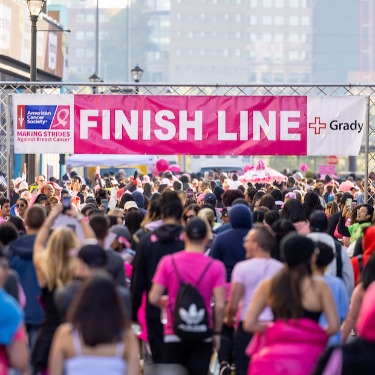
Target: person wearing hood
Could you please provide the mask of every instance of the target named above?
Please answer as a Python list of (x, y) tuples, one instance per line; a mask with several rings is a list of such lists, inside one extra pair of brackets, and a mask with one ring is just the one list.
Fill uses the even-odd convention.
[(26, 304), (24, 308), (26, 329), (28, 333), (30, 347), (33, 348), (37, 335), (38, 330), (44, 315), (43, 309), (38, 301), (38, 297), (41, 291), (37, 281), (35, 268), (33, 262), (33, 250), (36, 234), (42, 226), (46, 216), (46, 212), (44, 208), (40, 206), (33, 206), (27, 211), (25, 223), (26, 225), (26, 235), (22, 236), (16, 240), (10, 243), (9, 250), (9, 257), (10, 267), (18, 273), (26, 298)]
[(137, 204), (138, 208), (138, 211), (142, 213), (143, 217), (145, 217), (147, 213), (147, 212), (144, 208), (144, 197), (142, 193), (136, 190), (131, 193), (134, 199)]
[(325, 271), (325, 276), (336, 276), (342, 279), (344, 283), (349, 297), (352, 293), (354, 288), (354, 277), (353, 268), (351, 264), (350, 259), (346, 252), (345, 247), (326, 232), (328, 227), (328, 220), (326, 216), (323, 212), (317, 211), (312, 213), (309, 219), (311, 233), (306, 236), (317, 242), (322, 242), (331, 247), (335, 255), (334, 259), (330, 262)]
[(354, 273), (354, 277), (355, 285), (357, 285), (360, 279), (360, 276), (362, 271), (371, 257), (371, 254), (375, 252), (375, 226), (370, 226), (372, 227), (367, 228), (363, 237), (363, 254), (356, 256), (354, 256), (351, 260), (352, 265)]
[[(233, 269), (237, 263), (245, 260), (246, 251), (244, 247), (244, 238), (252, 227), (252, 214), (250, 208), (244, 204), (236, 204), (229, 210), (229, 217), (231, 228), (222, 233), (218, 234), (214, 239), (210, 253), (213, 258), (222, 261), (226, 269), (227, 276), (226, 293), (226, 300), (229, 300), (230, 283)], [(222, 332), (221, 347), (218, 354), (219, 363), (225, 364), (232, 364), (233, 362), (232, 354), (233, 350), (233, 341), (234, 327), (224, 324)]]
[[(152, 232), (143, 235), (136, 249), (136, 253), (133, 264), (133, 269), (131, 285), (132, 297), (132, 315), (133, 321), (138, 322), (137, 314), (142, 302), (142, 297), (144, 292), (149, 293), (152, 285), (152, 279), (160, 260), (163, 256), (175, 253), (184, 249), (184, 243), (182, 234), (183, 230), (181, 223), (183, 208), (182, 204), (178, 196), (177, 192), (165, 190), (161, 195), (159, 201), (161, 217), (164, 223)], [(162, 363), (163, 359), (163, 326), (160, 319), (161, 313), (160, 309), (152, 305), (147, 300), (146, 307), (146, 317), (149, 342), (154, 363)]]

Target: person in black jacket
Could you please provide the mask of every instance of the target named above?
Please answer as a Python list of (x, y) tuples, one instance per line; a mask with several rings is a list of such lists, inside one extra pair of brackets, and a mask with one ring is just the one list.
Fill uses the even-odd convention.
[(33, 262), (33, 248), (36, 236), (46, 217), (46, 212), (44, 207), (36, 205), (31, 207), (26, 214), (26, 235), (22, 236), (18, 239), (12, 242), (9, 247), (9, 259), (11, 268), (15, 270), (19, 275), (22, 287), (26, 297), (26, 304), (24, 308), (25, 318), (25, 322), (28, 334), (30, 347), (32, 349), (36, 340), (37, 332), (44, 316), (44, 312), (38, 300), (40, 293), (40, 288), (37, 281), (35, 268)]
[[(182, 204), (176, 192), (172, 191), (164, 191), (161, 195), (159, 202), (163, 224), (152, 232), (147, 234), (142, 237), (136, 249), (136, 253), (133, 264), (133, 269), (131, 285), (132, 297), (132, 315), (133, 321), (137, 322), (137, 313), (142, 301), (143, 292), (149, 293), (152, 285), (152, 280), (158, 264), (160, 260), (164, 255), (168, 255), (180, 251), (184, 249), (184, 242), (182, 236), (183, 228), (181, 224), (181, 220), (183, 209)], [(163, 327), (160, 317), (160, 309), (152, 305), (147, 300), (146, 309), (146, 315), (148, 335), (153, 361), (155, 363), (162, 363), (163, 359)]]
[(341, 199), (339, 207), (340, 211), (336, 213), (331, 215), (328, 220), (328, 226), (327, 233), (333, 237), (334, 237), (334, 233), (339, 222), (340, 217), (342, 214), (341, 210), (342, 211), (345, 206), (346, 200), (349, 198), (353, 198), (352, 194), (348, 193), (344, 193)]
[[(124, 262), (121, 256), (116, 252), (111, 249), (105, 249), (107, 254), (107, 264), (106, 268), (108, 272), (112, 275), (118, 285), (126, 287), (126, 282), (124, 266)], [(109, 232), (109, 218), (101, 214), (96, 214), (90, 217), (89, 223), (96, 236), (99, 245), (105, 248), (105, 240)]]

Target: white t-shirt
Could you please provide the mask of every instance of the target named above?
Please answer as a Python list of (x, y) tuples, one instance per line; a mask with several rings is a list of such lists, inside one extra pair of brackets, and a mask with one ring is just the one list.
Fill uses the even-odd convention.
[[(272, 278), (283, 267), (282, 263), (272, 258), (253, 258), (237, 263), (232, 273), (232, 278), (231, 282), (243, 284), (244, 288), (244, 292), (240, 316), (241, 321), (245, 320), (247, 309), (251, 302), (256, 290), (261, 282), (268, 278)], [(261, 314), (259, 318), (260, 321), (273, 321), (273, 315), (270, 308), (266, 308)]]

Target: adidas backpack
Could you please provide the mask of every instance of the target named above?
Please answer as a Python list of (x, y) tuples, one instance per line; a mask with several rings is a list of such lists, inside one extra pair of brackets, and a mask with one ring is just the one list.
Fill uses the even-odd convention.
[(174, 308), (173, 323), (173, 330), (176, 335), (183, 340), (194, 341), (201, 341), (212, 336), (212, 331), (209, 325), (209, 316), (203, 299), (197, 288), (207, 271), (213, 261), (213, 259), (208, 263), (200, 277), (198, 279), (194, 286), (192, 284), (182, 282), (181, 278), (177, 269), (174, 257), (172, 257), (172, 263), (180, 284)]

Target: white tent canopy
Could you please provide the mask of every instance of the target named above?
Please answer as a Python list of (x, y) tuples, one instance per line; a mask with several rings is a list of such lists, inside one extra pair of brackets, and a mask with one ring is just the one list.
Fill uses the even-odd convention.
[(123, 155), (113, 154), (115, 155), (107, 154), (78, 154), (67, 157), (66, 162), (66, 166), (77, 167), (104, 166), (109, 167), (125, 166), (142, 165), (153, 165), (157, 162), (157, 157), (152, 155)]

